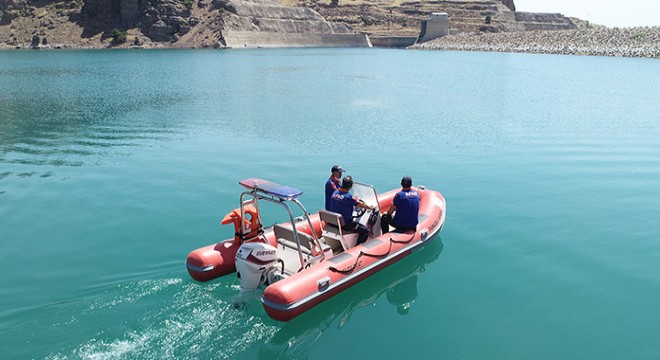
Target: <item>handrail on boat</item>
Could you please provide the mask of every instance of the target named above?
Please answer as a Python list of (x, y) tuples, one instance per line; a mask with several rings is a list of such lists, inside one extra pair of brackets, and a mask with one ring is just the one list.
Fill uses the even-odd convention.
[[(259, 217), (259, 221), (261, 224), (261, 215), (258, 204), (258, 200), (264, 200), (281, 206), (287, 211), (292, 228), (301, 266), (299, 271), (305, 268), (312, 262), (325, 259), (325, 253), (311, 221), (309, 214), (297, 197), (282, 197), (267, 191), (262, 191), (256, 184), (251, 190), (242, 192), (240, 196), (240, 207), (241, 219), (245, 216), (244, 206), (250, 204), (254, 205)], [(295, 225), (296, 222), (290, 207), (286, 203), (287, 201), (295, 203), (303, 212), (303, 218), (307, 220), (315, 247), (319, 250), (319, 254), (312, 257), (309, 261), (305, 261), (303, 254), (297, 229)], [(244, 222), (242, 222), (241, 229), (244, 233), (246, 231)], [(251, 198), (246, 199), (249, 195)], [(241, 185), (246, 186), (242, 182)]]

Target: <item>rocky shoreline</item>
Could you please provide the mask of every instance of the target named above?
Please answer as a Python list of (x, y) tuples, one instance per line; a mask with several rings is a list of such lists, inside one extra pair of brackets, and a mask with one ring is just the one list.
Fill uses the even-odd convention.
[(551, 31), (538, 31), (487, 33), (465, 33), (444, 37), (410, 47), (412, 49), (506, 52), (575, 55), (608, 56), (650, 58), (660, 58), (660, 27), (635, 27), (633, 28), (600, 28)]
[(369, 46), (367, 35), (376, 40), (407, 38), (402, 47), (414, 42), (421, 29), (421, 23), (433, 11), (445, 11), (450, 14), (451, 27), (459, 33), (412, 46), (416, 49), (535, 53), (660, 58), (660, 27), (612, 28), (591, 25), (586, 21), (557, 14), (515, 12), (514, 0), (475, 0), (465, 1), (445, 0), (431, 1), (425, 0), (409, 2), (396, 7), (388, 7), (385, 0), (376, 0), (368, 5), (342, 1), (340, 6), (315, 1), (291, 0), (296, 6), (284, 6), (280, 0), (146, 0), (137, 2), (133, 0), (46, 0), (38, 2), (26, 0), (0, 0), (0, 49), (78, 49), (227, 48), (270, 47), (358, 47)]

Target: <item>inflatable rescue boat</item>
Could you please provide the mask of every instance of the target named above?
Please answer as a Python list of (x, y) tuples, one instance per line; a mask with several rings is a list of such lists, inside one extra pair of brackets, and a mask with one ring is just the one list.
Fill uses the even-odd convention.
[[(309, 214), (299, 200), (303, 192), (297, 189), (256, 178), (249, 178), (238, 183), (246, 189), (240, 196), (239, 207), (228, 213), (222, 220), (222, 224), (234, 224), (235, 237), (194, 250), (188, 256), (186, 263), (189, 274), (197, 281), (207, 281), (236, 271), (242, 291), (251, 291), (265, 287), (261, 300), (268, 315), (275, 320), (288, 321), (409, 254), (422, 248), (441, 230), (445, 222), (446, 204), (441, 193), (422, 187), (412, 187), (420, 194), (419, 223), (415, 231), (382, 233), (380, 222), (381, 216), (389, 208), (398, 189), (380, 194), (370, 185), (354, 182), (353, 193), (375, 210), (355, 209), (353, 219), (370, 228), (370, 236), (366, 242), (356, 246), (357, 233), (341, 229), (346, 220), (338, 213), (322, 210), (315, 214)], [(265, 202), (281, 206), (287, 216), (285, 221), (264, 228), (259, 204)], [(294, 212), (303, 214), (294, 218)]]

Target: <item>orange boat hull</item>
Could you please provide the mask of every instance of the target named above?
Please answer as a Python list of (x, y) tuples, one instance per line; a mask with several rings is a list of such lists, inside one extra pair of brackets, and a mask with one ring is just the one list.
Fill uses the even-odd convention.
[[(413, 252), (422, 248), (440, 231), (444, 224), (446, 210), (445, 201), (439, 192), (428, 190), (420, 190), (420, 222), (415, 232), (401, 233), (387, 233), (359, 245), (267, 287), (262, 297), (263, 306), (270, 317), (280, 321), (288, 321), (393, 263), (398, 261)], [(397, 190), (378, 196), (381, 209), (388, 208)]]

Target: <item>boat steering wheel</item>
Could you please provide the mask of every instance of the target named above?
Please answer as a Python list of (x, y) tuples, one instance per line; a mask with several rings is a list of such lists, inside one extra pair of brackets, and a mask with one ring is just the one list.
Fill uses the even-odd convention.
[(360, 208), (356, 206), (354, 209), (352, 217), (355, 220), (359, 219), (360, 217), (366, 213), (367, 209), (363, 208)]
[[(363, 215), (370, 209), (358, 207), (359, 206), (355, 206), (354, 209), (354, 211), (352, 217), (355, 220), (359, 219)], [(366, 203), (362, 200), (359, 200), (360, 204), (366, 205), (364, 204)]]

